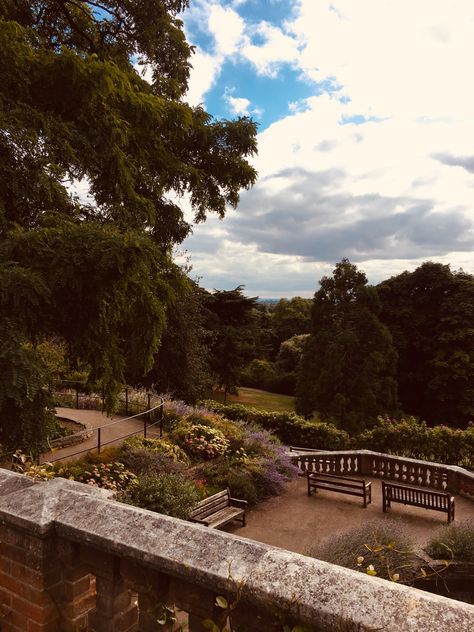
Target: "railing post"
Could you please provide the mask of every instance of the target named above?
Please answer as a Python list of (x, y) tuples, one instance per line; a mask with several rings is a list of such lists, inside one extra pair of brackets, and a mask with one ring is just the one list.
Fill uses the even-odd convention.
[(101, 429), (99, 426), (98, 431), (98, 444), (97, 449), (98, 447), (98, 453), (102, 452), (101, 451)]
[(147, 415), (144, 415), (144, 429), (143, 431), (145, 439), (147, 436)]
[(75, 387), (76, 393), (76, 407), (78, 410), (79, 406), (79, 387), (77, 383)]
[(163, 434), (164, 413), (164, 403), (162, 399), (161, 398), (161, 402), (159, 410), (160, 410), (160, 415), (159, 434), (160, 438), (162, 438)]
[(126, 416), (128, 416), (129, 410), (128, 405), (129, 407), (128, 392), (128, 388), (125, 388), (125, 412)]

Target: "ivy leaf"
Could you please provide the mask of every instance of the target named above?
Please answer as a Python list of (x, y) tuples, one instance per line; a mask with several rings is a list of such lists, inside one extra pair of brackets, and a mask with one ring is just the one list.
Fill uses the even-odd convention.
[(223, 596), (217, 596), (216, 599), (215, 604), (219, 607), (223, 609), (227, 609), (229, 607), (228, 602)]

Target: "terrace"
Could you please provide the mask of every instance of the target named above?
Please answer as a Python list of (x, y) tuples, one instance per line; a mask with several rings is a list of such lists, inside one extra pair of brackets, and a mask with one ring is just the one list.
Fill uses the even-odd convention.
[[(205, 629), (203, 622), (226, 614), (215, 603), (220, 595), (236, 606), (232, 612), (233, 625), (244, 624), (247, 631), (282, 630), (282, 623), (309, 625), (318, 630), (372, 630), (379, 629), (429, 632), (449, 627), (451, 632), (474, 629), (474, 606), (352, 571), (241, 536), (258, 537), (252, 515), (248, 527), (236, 534), (217, 531), (113, 501), (107, 492), (59, 478), (36, 485), (31, 479), (0, 469), (0, 606), (3, 611), (2, 632), (42, 632), (92, 630), (99, 632), (149, 631), (159, 629), (156, 619), (163, 619), (164, 606), (176, 607), (185, 614), (191, 632)], [(428, 477), (432, 485), (472, 495), (474, 475), (459, 469), (362, 451), (347, 453), (294, 454), (302, 468), (356, 469), (360, 476), (370, 470), (372, 477)], [(365, 518), (367, 511), (381, 511), (379, 506), (364, 510), (350, 501), (330, 499), (341, 521), (349, 507)], [(279, 543), (289, 547), (295, 541), (294, 526), (300, 520), (285, 503), (291, 496), (278, 498), (290, 520), (286, 536), (293, 539)], [(325, 500), (305, 497), (302, 488), (295, 490), (308, 505), (308, 514), (315, 528), (313, 538), (319, 537), (315, 505)], [(470, 507), (471, 499), (461, 499), (458, 506)], [(266, 515), (267, 531), (276, 531)], [(441, 522), (436, 515), (430, 524)]]

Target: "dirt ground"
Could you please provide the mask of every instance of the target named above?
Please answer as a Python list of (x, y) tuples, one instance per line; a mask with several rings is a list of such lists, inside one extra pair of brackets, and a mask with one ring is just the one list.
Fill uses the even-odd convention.
[[(420, 545), (426, 543), (433, 533), (447, 523), (447, 515), (441, 512), (403, 505), (395, 503), (384, 515), (382, 507), (381, 480), (365, 478), (372, 481), (372, 503), (364, 510), (362, 498), (348, 496), (340, 493), (320, 490), (308, 498), (306, 479), (301, 476), (287, 484), (285, 491), (279, 496), (267, 500), (250, 510), (247, 515), (247, 523), (245, 527), (239, 527), (237, 523), (227, 528), (234, 534), (303, 554), (315, 545), (336, 534), (373, 520), (400, 519), (411, 535), (414, 543)], [(455, 521), (466, 519), (474, 520), (474, 500), (456, 495)]]

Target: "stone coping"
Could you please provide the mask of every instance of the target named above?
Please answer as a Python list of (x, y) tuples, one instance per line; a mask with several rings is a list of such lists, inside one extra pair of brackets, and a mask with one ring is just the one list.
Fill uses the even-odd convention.
[(295, 613), (296, 619), (336, 631), (344, 618), (352, 622), (348, 629), (392, 630), (437, 632), (441, 629), (459, 632), (474, 628), (474, 606), (360, 573), (231, 534), (197, 525), (111, 500), (110, 493), (79, 483), (62, 479), (56, 479), (36, 484), (22, 475), (0, 470), (0, 524), (23, 530), (42, 538), (59, 536), (73, 542), (84, 544), (209, 589), (218, 594), (235, 591), (236, 583), (242, 583), (242, 601), (274, 612), (280, 609)]

